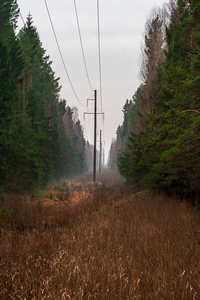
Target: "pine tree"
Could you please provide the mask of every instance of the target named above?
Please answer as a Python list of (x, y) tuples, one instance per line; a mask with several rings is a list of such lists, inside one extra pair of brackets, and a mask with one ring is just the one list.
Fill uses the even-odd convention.
[(198, 1), (178, 1), (178, 8), (179, 18), (173, 18), (167, 33), (167, 37), (168, 49), (166, 57), (164, 81), (164, 85), (158, 95), (159, 99), (151, 121), (152, 135), (146, 138), (146, 146), (143, 155), (150, 172), (149, 180), (152, 188), (160, 189), (169, 193), (175, 193), (183, 197), (196, 197), (200, 192), (199, 185), (200, 187), (199, 177), (200, 173), (199, 156), (200, 151), (199, 146), (200, 121), (199, 106), (199, 53), (199, 19), (200, 7)]
[[(82, 129), (79, 120), (73, 123), (72, 116), (72, 109), (66, 107), (66, 102), (59, 99), (59, 78), (56, 78), (51, 66), (52, 63), (46, 53), (42, 46), (37, 29), (33, 24), (32, 16), (29, 14), (26, 25), (21, 30), (16, 37), (15, 31), (18, 14), (19, 13), (16, 1), (0, 1), (0, 193), (2, 190), (19, 192), (30, 191), (34, 189), (43, 187), (52, 180), (56, 180), (83, 172), (86, 168), (85, 155), (85, 142)], [(67, 128), (65, 122), (65, 116), (68, 115), (69, 123)]]
[(1, 185), (0, 189), (5, 189), (11, 177), (11, 157), (18, 156), (18, 151), (14, 148), (13, 139), (16, 135), (18, 128), (19, 121), (18, 108), (19, 97), (18, 88), (22, 76), (23, 62), (22, 55), (18, 41), (15, 35), (16, 21), (18, 14), (18, 9), (16, 1), (0, 1), (0, 185)]

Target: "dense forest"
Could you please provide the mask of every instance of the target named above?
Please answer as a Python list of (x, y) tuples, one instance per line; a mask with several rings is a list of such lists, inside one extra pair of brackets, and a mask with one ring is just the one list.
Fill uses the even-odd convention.
[(87, 169), (87, 165), (85, 155), (85, 141), (82, 128), (80, 122), (77, 117), (77, 109), (69, 107), (64, 99), (60, 99), (59, 92), (61, 88), (59, 85), (59, 78), (56, 78), (51, 66), (52, 62), (43, 47), (37, 29), (33, 24), (32, 15), (28, 15), (26, 23), (22, 29), (16, 35), (17, 22), (19, 15), (19, 9), (16, 1), (10, 0), (5, 1), (1, 0), (0, 3), (0, 193), (9, 192), (13, 192), (30, 191), (34, 189), (44, 187), (46, 184), (62, 178), (79, 174)]
[(147, 187), (167, 193), (178, 195), (183, 198), (190, 198), (198, 201), (200, 194), (200, 4), (199, 0), (174, 0), (160, 8), (153, 8), (145, 24), (144, 37), (141, 53), (141, 63), (140, 72), (141, 84), (131, 100), (127, 100), (123, 108), (124, 118), (123, 124), (117, 128), (117, 138), (112, 143), (110, 150), (110, 157), (109, 164), (111, 168), (119, 168), (119, 173), (141, 190)]

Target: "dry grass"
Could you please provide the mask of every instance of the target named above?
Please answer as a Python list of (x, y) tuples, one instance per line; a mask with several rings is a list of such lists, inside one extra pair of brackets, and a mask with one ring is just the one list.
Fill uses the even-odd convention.
[(162, 196), (140, 193), (130, 196), (121, 189), (111, 188), (104, 185), (102, 187), (90, 188), (89, 200), (74, 206), (48, 206), (40, 203), (28, 202), (17, 199), (7, 204), (9, 212), (5, 218), (1, 218), (0, 259), (0, 299), (119, 299), (185, 299), (200, 299), (200, 244), (200, 221), (196, 210), (173, 199), (167, 199)]
[[(103, 168), (102, 172), (100, 175), (97, 169), (97, 173), (96, 175), (97, 179), (97, 182), (101, 182), (103, 184), (107, 186), (115, 186), (123, 184), (125, 181), (125, 179), (118, 174), (119, 173), (114, 172), (107, 168)], [(78, 182), (87, 183), (92, 181), (93, 177), (93, 174), (94, 173), (90, 172), (78, 177), (77, 180)]]

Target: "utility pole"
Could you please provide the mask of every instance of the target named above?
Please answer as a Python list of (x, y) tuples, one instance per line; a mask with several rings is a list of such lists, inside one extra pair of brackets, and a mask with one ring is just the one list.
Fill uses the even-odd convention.
[(94, 94), (94, 103), (95, 101), (94, 106), (94, 154), (93, 169), (93, 182), (96, 182), (96, 135), (97, 119), (97, 93), (95, 89)]
[(102, 132), (100, 129), (100, 148), (99, 163), (99, 174), (101, 174), (101, 170), (102, 160)]
[(97, 128), (97, 115), (99, 114), (104, 115), (104, 113), (100, 112), (102, 113), (97, 113), (97, 92), (98, 91), (94, 90), (94, 99), (86, 99), (89, 100), (93, 100), (94, 102), (94, 111), (93, 113), (87, 112), (84, 113), (84, 117), (86, 113), (87, 114), (91, 114), (94, 115), (94, 153), (93, 158), (94, 156), (93, 163), (93, 182), (96, 182), (96, 144)]

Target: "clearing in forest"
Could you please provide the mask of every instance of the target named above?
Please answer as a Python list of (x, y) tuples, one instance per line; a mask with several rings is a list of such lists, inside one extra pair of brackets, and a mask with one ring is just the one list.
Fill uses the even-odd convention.
[[(70, 198), (71, 189), (69, 184), (66, 190), (58, 191), (62, 197), (56, 198), (54, 189), (49, 199), (52, 201), (50, 206), (45, 198), (28, 201), (16, 197), (4, 203), (0, 210), (1, 214), (0, 224), (1, 228), (0, 247), (0, 299), (135, 299), (199, 299), (200, 293), (200, 222), (198, 209), (191, 207), (186, 203), (159, 195), (146, 192), (134, 193), (129, 189), (118, 184), (109, 185), (104, 183), (96, 185), (74, 183), (73, 189), (75, 194), (79, 193), (87, 197), (82, 201), (75, 201), (76, 205), (72, 205)], [(65, 191), (68, 196), (68, 200), (63, 199)]]

